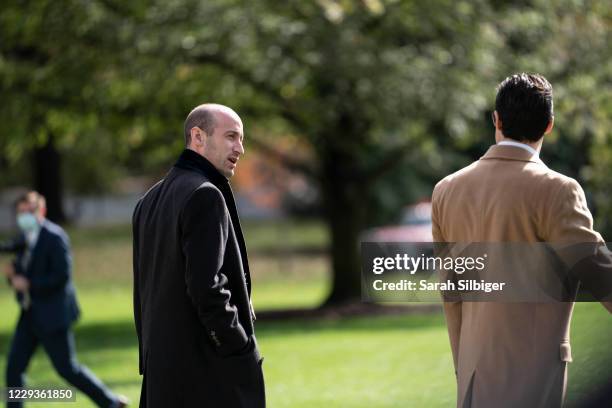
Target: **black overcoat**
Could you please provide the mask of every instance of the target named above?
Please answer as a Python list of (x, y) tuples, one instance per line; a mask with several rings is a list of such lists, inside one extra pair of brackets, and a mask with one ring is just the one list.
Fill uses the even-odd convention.
[(246, 249), (231, 189), (227, 180), (205, 158), (190, 150), (185, 150), (170, 171), (138, 201), (133, 215), (134, 263), (134, 314), (139, 343), (140, 371), (143, 376), (141, 407), (265, 407), (262, 363), (254, 333), (254, 316), (250, 300), (250, 279)]

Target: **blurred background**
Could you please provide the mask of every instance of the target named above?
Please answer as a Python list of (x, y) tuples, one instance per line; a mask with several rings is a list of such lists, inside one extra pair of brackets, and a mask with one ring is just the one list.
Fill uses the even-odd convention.
[[(579, 180), (585, 189), (597, 230), (609, 241), (612, 236), (612, 206), (608, 176), (612, 168), (612, 3), (604, 0), (506, 1), (396, 0), (238, 1), (4, 0), (0, 6), (0, 235), (7, 237), (15, 232), (12, 202), (19, 193), (32, 187), (46, 196), (49, 218), (67, 227), (73, 244), (74, 276), (84, 314), (75, 331), (80, 359), (115, 389), (138, 401), (140, 386), (131, 300), (132, 283), (130, 218), (135, 201), (167, 171), (183, 148), (182, 125), (187, 113), (198, 104), (212, 101), (233, 107), (244, 118), (246, 151), (232, 180), (252, 262), (255, 307), (259, 312), (258, 334), (264, 355), (270, 407), (339, 407), (452, 406), (455, 400), (454, 373), (441, 308), (412, 306), (392, 313), (360, 309), (359, 241), (363, 234), (421, 240), (428, 232), (428, 199), (437, 180), (480, 157), (493, 142), (492, 112), (496, 84), (513, 72), (540, 72), (554, 84), (555, 130), (545, 140), (541, 157), (549, 167)], [(612, 322), (600, 304), (578, 304), (573, 321), (574, 362), (570, 366), (568, 401), (575, 405), (612, 376)], [(4, 366), (18, 308), (5, 284), (0, 290), (0, 365)], [(62, 383), (41, 351), (30, 366), (30, 385)], [(91, 407), (82, 395), (70, 407)]]

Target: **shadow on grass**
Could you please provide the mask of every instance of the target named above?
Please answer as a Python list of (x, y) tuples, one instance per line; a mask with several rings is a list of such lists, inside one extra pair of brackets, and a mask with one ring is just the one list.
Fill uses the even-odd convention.
[(368, 331), (374, 333), (385, 331), (396, 331), (411, 330), (431, 328), (442, 328), (446, 327), (444, 317), (440, 312), (435, 314), (417, 315), (394, 315), (390, 316), (380, 315), (376, 316), (324, 318), (316, 320), (307, 320), (299, 319), (279, 321), (270, 321), (262, 320), (256, 322), (256, 330), (258, 338), (264, 338), (278, 336), (285, 336), (308, 335), (315, 334), (326, 331), (343, 332), (360, 331)]
[[(409, 330), (439, 327), (445, 327), (444, 317), (440, 314), (426, 315), (406, 315), (327, 318), (315, 320), (305, 320), (301, 319), (278, 321), (256, 321), (256, 332), (259, 339), (280, 336), (288, 336), (311, 335), (327, 331), (341, 332), (362, 331), (369, 331), (373, 333), (392, 330)], [(75, 333), (78, 352), (132, 348), (137, 348), (137, 341), (134, 324), (131, 320), (102, 323), (77, 325)], [(0, 350), (7, 353), (13, 332), (0, 332)]]
[[(117, 321), (105, 323), (93, 324), (83, 324), (77, 325), (74, 331), (77, 345), (77, 351), (84, 351), (106, 349), (120, 349), (133, 347), (137, 347), (137, 340), (133, 321), (127, 321)], [(14, 332), (5, 332), (0, 332), (0, 350), (8, 352), (9, 346)]]

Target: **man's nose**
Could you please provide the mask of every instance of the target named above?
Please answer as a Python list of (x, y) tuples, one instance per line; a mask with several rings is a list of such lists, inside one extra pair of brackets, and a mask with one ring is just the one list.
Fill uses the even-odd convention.
[(244, 154), (245, 150), (244, 151), (243, 143), (240, 141), (238, 141), (234, 146), (234, 150), (241, 155)]

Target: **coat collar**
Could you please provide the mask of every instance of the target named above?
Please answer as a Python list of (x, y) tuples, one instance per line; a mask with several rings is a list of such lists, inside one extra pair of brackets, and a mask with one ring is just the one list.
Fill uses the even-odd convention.
[(174, 166), (183, 169), (196, 171), (204, 174), (212, 183), (218, 187), (229, 184), (228, 180), (216, 169), (212, 163), (202, 156), (194, 151), (186, 148), (181, 154)]
[(517, 161), (530, 162), (541, 164), (543, 164), (542, 160), (536, 155), (532, 155), (529, 151), (515, 146), (507, 145), (497, 145), (497, 144), (489, 147), (488, 151), (479, 160), (487, 160), (496, 159)]
[[(42, 238), (44, 240), (49, 231), (48, 230), (51, 222), (45, 219), (41, 222), (39, 231), (33, 246), (30, 247), (30, 250), (34, 250), (38, 245)], [(30, 246), (25, 234), (21, 231), (17, 239), (20, 246), (24, 251), (29, 245)]]

